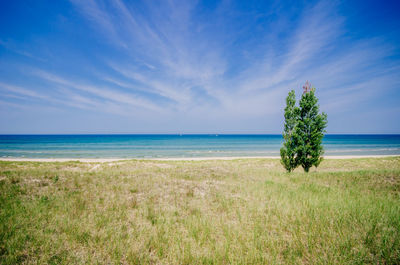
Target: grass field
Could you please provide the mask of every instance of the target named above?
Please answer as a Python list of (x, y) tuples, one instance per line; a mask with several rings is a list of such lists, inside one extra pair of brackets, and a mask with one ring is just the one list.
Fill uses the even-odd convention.
[(30, 263), (88, 263), (203, 264), (366, 264), (400, 264), (400, 157), (383, 158), (325, 160), (318, 169), (306, 174), (299, 169), (290, 174), (285, 173), (278, 159), (244, 159), (221, 161), (127, 161), (104, 163), (56, 162), (0, 162), (0, 264)]

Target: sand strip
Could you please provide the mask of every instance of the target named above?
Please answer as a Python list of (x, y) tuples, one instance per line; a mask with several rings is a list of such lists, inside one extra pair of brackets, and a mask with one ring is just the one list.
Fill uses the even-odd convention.
[[(0, 161), (16, 161), (47, 162), (66, 162), (70, 161), (89, 162), (101, 162), (99, 163), (107, 162), (111, 162), (127, 160), (148, 160), (171, 161), (193, 161), (216, 160), (225, 160), (248, 159), (280, 159), (279, 156), (250, 156), (248, 157), (182, 157), (160, 158), (0, 158)], [(348, 156), (325, 156), (324, 159), (344, 159), (367, 158), (372, 158), (395, 157), (399, 157), (400, 155), (368, 155), (360, 156), (350, 155)]]

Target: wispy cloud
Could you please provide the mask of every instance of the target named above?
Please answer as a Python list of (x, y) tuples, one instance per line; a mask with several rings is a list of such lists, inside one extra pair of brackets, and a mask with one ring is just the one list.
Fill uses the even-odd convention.
[[(353, 49), (370, 40), (353, 41), (352, 45), (342, 48), (334, 45), (345, 38), (345, 18), (336, 14), (336, 6), (332, 2), (322, 1), (301, 11), (298, 19), (290, 24), (290, 29), (285, 28), (285, 24), (275, 20), (274, 25), (284, 25), (282, 29), (289, 32), (288, 38), (278, 41), (251, 63), (244, 61), (249, 66), (235, 76), (227, 78), (226, 73), (233, 67), (225, 50), (232, 49), (229, 45), (237, 40), (228, 40), (220, 39), (216, 41), (204, 31), (200, 31), (199, 19), (194, 11), (195, 3), (178, 4), (173, 1), (155, 6), (150, 3), (142, 7), (149, 12), (145, 18), (133, 8), (119, 0), (101, 10), (99, 4), (92, 3), (89, 9), (85, 3), (73, 1), (89, 19), (93, 19), (102, 29), (110, 33), (116, 45), (122, 42), (127, 49), (125, 53), (129, 57), (150, 61), (152, 66), (148, 68), (139, 68), (133, 71), (127, 63), (107, 62), (108, 66), (127, 79), (122, 80), (116, 75), (107, 80), (124, 87), (129, 87), (130, 81), (137, 82), (141, 88), (171, 99), (179, 105), (173, 109), (191, 111), (201, 108), (202, 102), (212, 103), (211, 109), (215, 108), (226, 113), (271, 114), (279, 112), (283, 99), (289, 88), (299, 87), (307, 78), (322, 86), (328, 86), (322, 79), (328, 79), (337, 86), (335, 91), (320, 91), (329, 98), (331, 102), (341, 102), (342, 107), (371, 94), (356, 88), (363, 87), (370, 81), (360, 79), (356, 82), (351, 76), (366, 74), (370, 69), (377, 71), (383, 70), (372, 65), (388, 56), (388, 50), (378, 44), (367, 45), (360, 50)], [(378, 78), (380, 82), (391, 81), (394, 77), (389, 73), (383, 73)], [(192, 88), (200, 88), (204, 93), (192, 93)], [(218, 9), (230, 8), (225, 2)], [(195, 97), (210, 97), (204, 101)], [(115, 32), (123, 32), (128, 34), (122, 36)], [(275, 29), (275, 34), (279, 34), (279, 29)], [(210, 104), (204, 107), (210, 110)], [(269, 36), (273, 39), (279, 36)], [(352, 84), (346, 81), (352, 79)]]
[(133, 107), (140, 107), (152, 110), (160, 110), (160, 108), (156, 105), (150, 101), (137, 97), (135, 97), (128, 93), (119, 92), (115, 90), (111, 90), (107, 88), (100, 88), (96, 86), (83, 84), (67, 80), (57, 75), (53, 74), (41, 70), (37, 70), (32, 72), (33, 74), (43, 79), (54, 83), (85, 92), (89, 93), (97, 97), (103, 98), (104, 100), (108, 100), (113, 101), (117, 103), (130, 105), (128, 106)]
[(25, 50), (17, 47), (12, 41), (8, 40), (7, 41), (3, 40), (0, 39), (0, 45), (9, 50), (20, 55), (34, 59), (42, 62), (46, 61), (45, 59), (32, 54), (32, 53)]
[(24, 88), (19, 86), (12, 85), (4, 83), (0, 83), (0, 88), (3, 90), (5, 90), (14, 94), (20, 95), (27, 98), (35, 98), (40, 99), (51, 100), (51, 98), (42, 94), (36, 92), (29, 89)]

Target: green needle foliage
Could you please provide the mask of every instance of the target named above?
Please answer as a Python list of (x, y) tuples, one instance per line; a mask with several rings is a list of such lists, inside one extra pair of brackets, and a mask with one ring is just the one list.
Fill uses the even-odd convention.
[(285, 120), (283, 136), (284, 140), (283, 147), (280, 149), (281, 161), (282, 164), (288, 172), (290, 172), (297, 167), (296, 154), (296, 150), (295, 133), (296, 133), (295, 129), (297, 122), (297, 113), (298, 111), (295, 105), (296, 104), (295, 93), (293, 89), (285, 100), (287, 105), (285, 109)]
[(280, 151), (281, 157), (281, 162), (287, 171), (290, 172), (294, 170), (297, 166), (301, 165), (305, 172), (309, 172), (309, 169), (313, 166), (318, 167), (322, 160), (323, 150), (322, 141), (327, 123), (327, 115), (324, 113), (319, 113), (318, 99), (315, 95), (315, 88), (309, 89), (306, 88), (299, 102), (299, 107), (295, 107), (295, 94), (293, 89), (289, 94), (286, 100), (287, 105), (285, 109), (285, 122), (283, 135), (284, 141), (283, 146)]
[(296, 135), (298, 140), (297, 149), (297, 155), (296, 159), (306, 172), (313, 166), (319, 167), (318, 166), (322, 160), (323, 150), (322, 141), (327, 123), (327, 115), (324, 113), (319, 113), (319, 109), (318, 100), (315, 95), (315, 87), (308, 92), (304, 93), (300, 101), (300, 106), (297, 126), (296, 129)]

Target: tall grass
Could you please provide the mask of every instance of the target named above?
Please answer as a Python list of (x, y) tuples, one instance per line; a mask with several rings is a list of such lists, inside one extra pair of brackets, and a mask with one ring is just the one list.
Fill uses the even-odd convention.
[(136, 264), (150, 263), (177, 264), (273, 264), (281, 263), (300, 264), (363, 264), (367, 263), (400, 264), (400, 158), (367, 159), (325, 160), (319, 169), (306, 174), (300, 170), (290, 174), (285, 173), (278, 160), (258, 159), (241, 159), (230, 161), (142, 161), (138, 160), (108, 163), (78, 163), (0, 162), (0, 264), (31, 263), (65, 264), (70, 263), (113, 263)]

